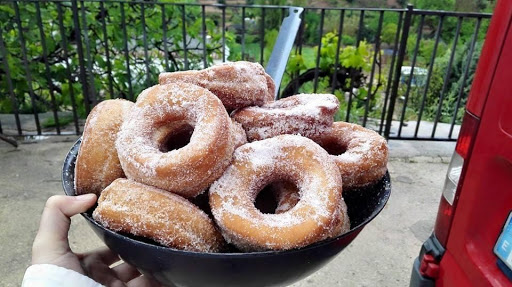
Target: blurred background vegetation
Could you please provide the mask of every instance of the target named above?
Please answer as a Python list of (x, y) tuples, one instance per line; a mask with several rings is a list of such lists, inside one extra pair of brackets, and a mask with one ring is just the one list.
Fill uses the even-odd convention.
[[(256, 8), (235, 6), (224, 9), (212, 6), (186, 5), (164, 5), (163, 3), (185, 3), (242, 5), (290, 5), (307, 7), (303, 17), (303, 26), (287, 67), (281, 86), (281, 96), (287, 96), (298, 93), (334, 93), (342, 103), (336, 119), (360, 122), (362, 117), (381, 118), (385, 93), (389, 91), (388, 75), (391, 67), (392, 55), (397, 48), (396, 39), (400, 16), (396, 11), (365, 11), (362, 20), (360, 10), (319, 9), (329, 7), (352, 8), (404, 8), (407, 1), (399, 0), (308, 1), (298, 0), (195, 1), (191, 0), (163, 1), (159, 4), (78, 1), (78, 19), (81, 29), (77, 31), (71, 2), (19, 2), (17, 6), (10, 2), (0, 3), (0, 28), (3, 46), (0, 56), (0, 114), (13, 113), (54, 113), (43, 123), (44, 127), (63, 125), (79, 118), (85, 118), (90, 108), (103, 99), (122, 98), (133, 100), (142, 90), (156, 83), (159, 72), (202, 68), (224, 61), (244, 60), (267, 63), (287, 9)], [(430, 81), (426, 84), (422, 73), (401, 79), (395, 118), (415, 121), (424, 102), (422, 120), (434, 120), (439, 112), (439, 121), (449, 122), (454, 118), (460, 122), (463, 109), (453, 109), (457, 101), (464, 105), (487, 29), (490, 20), (482, 19), (474, 42), (476, 19), (460, 19), (446, 16), (439, 31), (440, 16), (425, 16), (421, 25), (421, 16), (415, 15), (411, 23), (404, 66), (414, 65), (421, 71), (432, 70)], [(494, 2), (479, 0), (415, 0), (411, 3), (418, 9), (492, 13)], [(436, 46), (436, 34), (440, 39)], [(81, 40), (82, 52), (78, 47)], [(460, 33), (456, 34), (458, 24)]]

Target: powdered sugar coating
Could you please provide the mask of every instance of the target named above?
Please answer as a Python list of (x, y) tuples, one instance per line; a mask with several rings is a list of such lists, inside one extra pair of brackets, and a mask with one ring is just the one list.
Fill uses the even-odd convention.
[[(145, 90), (138, 99), (127, 119), (122, 126), (116, 144), (122, 166), (128, 178), (188, 197), (193, 197), (202, 192), (215, 180), (220, 176), (229, 164), (234, 149), (234, 145), (230, 119), (226, 111), (217, 97), (207, 90), (198, 86), (181, 83), (175, 84), (157, 85)], [(180, 126), (184, 124), (194, 127), (190, 142), (184, 147), (166, 152), (160, 151), (161, 143), (157, 139), (162, 138), (162, 134), (155, 136), (168, 126), (172, 126), (169, 130), (174, 129), (173, 125)]]
[[(338, 222), (339, 202), (343, 200), (341, 196), (341, 178), (333, 161), (322, 148), (309, 139), (294, 135), (284, 135), (246, 144), (235, 150), (233, 161), (225, 172), (210, 188), (210, 203), (213, 215), (226, 240), (234, 244), (242, 250), (282, 250), (298, 248), (329, 237)], [(280, 214), (263, 214), (253, 205), (259, 191), (269, 184), (277, 181), (292, 181), (299, 189), (300, 201), (288, 211)]]
[[(277, 214), (283, 213), (289, 210), (295, 206), (299, 202), (300, 198), (299, 190), (292, 184), (288, 182), (275, 182), (270, 185), (270, 189), (276, 198), (277, 206), (275, 212)], [(332, 233), (329, 237), (335, 237), (340, 235), (350, 230), (350, 221), (348, 216), (347, 207), (344, 201), (339, 201), (339, 221)]]
[(339, 101), (334, 95), (326, 94), (300, 94), (262, 105), (261, 107), (247, 107), (236, 111), (231, 115), (237, 122), (241, 123), (246, 131), (249, 141), (259, 140), (285, 134), (298, 134), (307, 137), (315, 137), (323, 133), (332, 125), (334, 115), (338, 109), (339, 105)]
[(108, 186), (102, 193), (98, 201), (98, 206), (93, 213), (93, 218), (105, 227), (117, 232), (124, 232), (149, 238), (165, 246), (191, 251), (204, 252), (219, 252), (224, 243), (222, 237), (215, 227), (213, 222), (205, 213), (185, 199), (177, 195), (126, 179), (118, 179)]
[(92, 109), (87, 118), (75, 167), (75, 188), (77, 194), (94, 193), (99, 195), (103, 189), (116, 179), (125, 176), (118, 158), (118, 154), (115, 148), (115, 142), (120, 127), (134, 103), (129, 101), (120, 99), (102, 101)]
[(341, 122), (334, 122), (330, 131), (314, 139), (331, 154), (338, 167), (342, 177), (344, 190), (367, 186), (374, 183), (382, 178), (387, 171), (388, 149), (386, 140), (377, 133), (373, 131), (356, 124)]
[(219, 64), (206, 69), (195, 71), (184, 71), (159, 74), (159, 84), (183, 82), (198, 85), (209, 90), (218, 97), (229, 111), (239, 108), (254, 105), (260, 105), (273, 100), (275, 91), (275, 85), (272, 79), (260, 64), (242, 61)]
[(234, 142), (235, 149), (244, 144), (248, 142), (246, 133), (241, 124), (237, 122), (232, 119), (233, 138)]

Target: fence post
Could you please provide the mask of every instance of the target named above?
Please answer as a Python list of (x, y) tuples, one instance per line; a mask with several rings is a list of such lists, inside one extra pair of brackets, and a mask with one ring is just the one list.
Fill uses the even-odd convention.
[(389, 106), (388, 108), (386, 122), (385, 126), (384, 137), (389, 140), (390, 132), (396, 100), (398, 92), (398, 88), (400, 83), (401, 74), (401, 70), (406, 52), (407, 41), (413, 12), (413, 5), (408, 4), (404, 19), (403, 26), (398, 55), (396, 66), (395, 74), (391, 91), (390, 98)]
[[(89, 91), (87, 74), (84, 59), (84, 53), (83, 51), (80, 25), (77, 0), (72, 0), (72, 12), (73, 16), (74, 30), (76, 37), (77, 52), (78, 56), (80, 70), (79, 75), (81, 83), (82, 83), (83, 99), (87, 115), (91, 109), (91, 100), (89, 97)], [(72, 85), (70, 88), (72, 89)]]

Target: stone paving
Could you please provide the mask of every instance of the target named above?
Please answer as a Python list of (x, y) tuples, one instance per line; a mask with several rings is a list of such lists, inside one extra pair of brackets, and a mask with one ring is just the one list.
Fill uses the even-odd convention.
[[(454, 146), (454, 142), (432, 142), (393, 141), (389, 143), (391, 155), (388, 167), (392, 180), (392, 195), (387, 205), (378, 217), (366, 226), (355, 241), (325, 267), (311, 276), (293, 285), (294, 287), (319, 286), (407, 286), (413, 261), (417, 255), (422, 242), (429, 236), (432, 230), (446, 170)], [(66, 153), (77, 138), (76, 136), (62, 136), (21, 142), (17, 149), (0, 140), (0, 242), (0, 276), (3, 286), (19, 286), (25, 270), (30, 263), (31, 245), (38, 228), (39, 218), (47, 198), (54, 194), (63, 194), (61, 183), (61, 166)], [(104, 245), (88, 227), (83, 219), (78, 216), (72, 219), (72, 225), (69, 237), (70, 245), (74, 251), (82, 252)]]

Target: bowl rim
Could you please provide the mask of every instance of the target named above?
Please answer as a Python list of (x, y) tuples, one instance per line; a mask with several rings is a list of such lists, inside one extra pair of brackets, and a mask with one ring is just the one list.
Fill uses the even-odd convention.
[[(385, 188), (378, 205), (369, 217), (348, 231), (336, 237), (325, 239), (300, 248), (285, 250), (253, 251), (255, 252), (217, 252), (219, 253), (207, 252), (189, 251), (172, 248), (137, 240), (104, 227), (93, 219), (86, 211), (80, 214), (90, 223), (120, 240), (126, 240), (135, 244), (143, 245), (148, 248), (155, 248), (165, 252), (176, 253), (182, 255), (197, 257), (236, 258), (262, 257), (296, 253), (297, 252), (302, 252), (330, 244), (334, 242), (358, 233), (383, 210), (389, 199), (391, 192), (391, 182), (389, 172), (387, 171), (382, 180), (384, 180)], [(65, 194), (69, 196), (76, 196), (74, 185), (74, 170), (70, 171), (71, 167), (74, 166), (82, 140), (82, 136), (80, 136), (66, 155), (62, 169), (62, 184)], [(70, 181), (66, 179), (66, 175), (70, 177), (70, 172), (73, 177), (73, 184), (65, 184)]]

